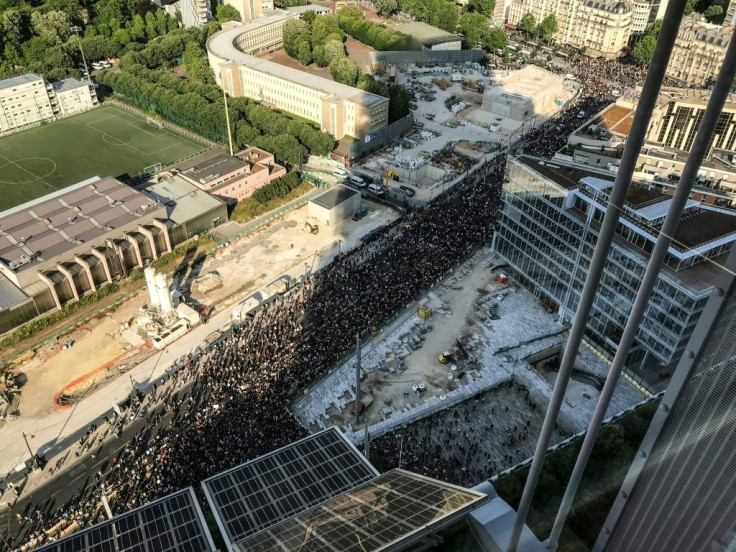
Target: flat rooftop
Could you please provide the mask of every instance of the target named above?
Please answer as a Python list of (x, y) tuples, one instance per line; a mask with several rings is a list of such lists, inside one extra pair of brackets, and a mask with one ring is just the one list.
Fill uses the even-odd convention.
[(633, 122), (634, 109), (616, 104), (611, 104), (602, 111), (591, 121), (590, 125), (595, 125), (608, 131), (613, 134), (621, 136), (628, 136)]
[(186, 176), (203, 184), (231, 173), (238, 170), (251, 167), (249, 163), (240, 158), (222, 153), (219, 155), (199, 162), (195, 165), (182, 171)]
[(692, 212), (686, 213), (680, 221), (673, 237), (673, 247), (681, 251), (687, 251), (705, 243), (727, 236), (736, 232), (736, 214), (729, 214), (710, 209), (697, 209)]
[(547, 89), (560, 89), (563, 85), (564, 81), (563, 77), (535, 66), (529, 65), (520, 70), (501, 80), (500, 84), (491, 88), (490, 91), (496, 93), (502, 90), (504, 92), (529, 97), (542, 92), (546, 93)]
[(28, 73), (26, 74), (6, 79), (0, 81), (0, 90), (12, 88), (21, 85), (30, 83), (35, 81), (42, 80), (40, 76), (32, 73)]
[(447, 42), (456, 42), (462, 40), (458, 36), (447, 32), (439, 28), (435, 27), (423, 22), (410, 22), (397, 25), (394, 28), (399, 31), (414, 38), (423, 44), (428, 45), (439, 44)]
[(590, 177), (600, 179), (609, 179), (613, 182), (615, 175), (609, 172), (600, 172), (562, 165), (555, 162), (544, 161), (531, 157), (521, 156), (516, 158), (517, 161), (562, 187), (569, 190), (580, 187), (580, 182), (583, 178)]
[(52, 83), (53, 89), (57, 92), (65, 92), (80, 88), (84, 88), (89, 86), (89, 82), (81, 80), (72, 78), (62, 80)]
[(84, 243), (92, 241), (153, 211), (157, 205), (154, 200), (111, 177), (101, 179), (95, 177), (81, 183), (26, 203), (0, 213), (0, 260), (18, 273), (33, 268), (37, 263), (56, 258)]
[(175, 224), (182, 224), (225, 204), (223, 201), (198, 188), (178, 175), (163, 178), (158, 182), (145, 187), (142, 191), (164, 205), (166, 209), (166, 217)]
[(237, 44), (238, 37), (249, 30), (262, 26), (264, 20), (260, 18), (246, 25), (237, 25), (214, 34), (207, 42), (207, 48), (210, 53), (221, 60), (247, 67), (253, 70), (315, 90), (322, 92), (327, 97), (332, 96), (340, 100), (348, 100), (369, 107), (388, 102), (387, 98), (360, 90), (337, 82), (247, 54), (241, 51)]
[(340, 204), (359, 194), (358, 191), (343, 185), (338, 185), (333, 187), (323, 194), (309, 201), (327, 209), (331, 209)]
[(658, 190), (652, 190), (644, 186), (637, 185), (636, 183), (632, 183), (628, 191), (624, 202), (634, 209), (640, 209), (649, 205), (668, 199), (670, 196)]

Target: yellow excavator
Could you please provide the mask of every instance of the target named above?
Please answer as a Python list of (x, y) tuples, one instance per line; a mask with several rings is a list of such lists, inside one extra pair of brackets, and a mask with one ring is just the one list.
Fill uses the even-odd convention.
[(304, 227), (306, 232), (316, 235), (319, 231), (319, 226), (316, 224), (312, 224), (308, 221), (305, 221), (305, 225)]

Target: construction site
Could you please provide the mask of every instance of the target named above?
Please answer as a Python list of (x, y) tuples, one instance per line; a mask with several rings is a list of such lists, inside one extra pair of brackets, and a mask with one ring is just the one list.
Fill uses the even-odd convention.
[(396, 72), (395, 80), (407, 90), (411, 97), (415, 127), (407, 136), (362, 160), (359, 167), (380, 178), (390, 172), (392, 176), (391, 187), (405, 185), (416, 189), (416, 199), (427, 201), (445, 189), (488, 155), (507, 146), (523, 133), (549, 119), (578, 93), (578, 83), (536, 67), (528, 67), (520, 71), (487, 71), (475, 66), (433, 67), (411, 65)]
[(273, 223), (241, 238), (230, 242), (202, 261), (187, 259), (181, 265), (186, 270), (175, 270), (172, 275), (146, 273), (146, 288), (118, 306), (76, 328), (61, 341), (31, 351), (16, 360), (7, 373), (15, 376), (23, 385), (10, 380), (6, 387), (14, 391), (2, 394), (0, 436), (13, 429), (13, 421), (21, 417), (25, 422), (43, 427), (53, 418), (102, 387), (112, 383), (129, 388), (139, 383), (124, 376), (130, 370), (156, 354), (162, 347), (185, 336), (193, 327), (205, 324), (209, 317), (232, 309), (233, 305), (259, 290), (266, 290), (285, 275), (297, 279), (307, 272), (316, 270), (328, 263), (341, 251), (347, 251), (359, 245), (364, 235), (394, 220), (399, 214), (385, 207), (363, 201), (361, 211), (365, 213), (358, 221), (347, 217), (330, 227), (311, 223), (306, 205), (292, 211)]
[[(494, 389), (502, 404), (504, 395), (523, 389), (535, 407), (522, 409), (531, 424), (540, 424), (547, 406), (568, 329), (531, 294), (510, 280), (490, 250), (483, 249), (360, 348), (360, 393), (356, 398), (358, 355), (353, 356), (294, 401), (292, 410), (300, 423), (312, 431), (338, 424), (357, 444), (367, 433), (374, 437), (437, 413)], [(568, 388), (559, 421), (562, 434), (570, 435), (587, 427), (609, 365), (587, 348), (582, 348), (576, 362), (576, 373)], [(617, 413), (646, 398), (640, 391), (623, 379), (615, 393), (609, 413)], [(498, 419), (503, 423), (504, 415), (498, 412)]]

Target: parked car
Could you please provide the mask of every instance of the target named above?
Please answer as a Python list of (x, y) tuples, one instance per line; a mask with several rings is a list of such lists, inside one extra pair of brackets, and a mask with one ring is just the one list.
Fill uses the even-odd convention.
[(366, 185), (365, 179), (364, 181), (360, 176), (354, 175), (350, 177), (350, 184), (351, 184), (359, 188), (364, 188)]
[(382, 196), (385, 195), (385, 190), (381, 187), (373, 183), (372, 183), (368, 186), (368, 190), (372, 193), (378, 196)]
[(349, 177), (349, 173), (344, 169), (340, 168), (336, 168), (333, 172), (332, 174), (337, 178), (344, 180), (348, 178)]

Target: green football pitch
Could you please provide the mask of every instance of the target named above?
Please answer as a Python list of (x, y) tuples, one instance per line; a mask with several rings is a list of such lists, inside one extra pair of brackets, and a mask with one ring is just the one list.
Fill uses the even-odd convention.
[(81, 114), (0, 138), (0, 211), (7, 209), (63, 188), (94, 176), (123, 178), (136, 176), (141, 170), (159, 163), (164, 166), (206, 148), (204, 143), (150, 123), (144, 115), (139, 115), (117, 106), (102, 106)]

